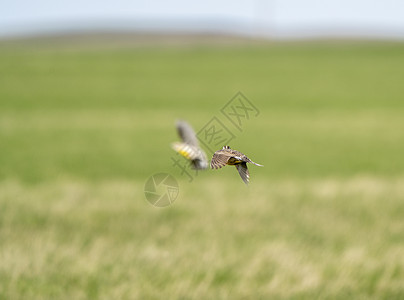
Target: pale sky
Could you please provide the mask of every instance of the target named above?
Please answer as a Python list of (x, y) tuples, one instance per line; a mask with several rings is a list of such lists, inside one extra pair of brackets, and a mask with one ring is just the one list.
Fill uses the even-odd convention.
[(0, 0), (0, 36), (8, 36), (18, 34), (49, 32), (72, 28), (99, 29), (150, 28), (155, 30), (173, 27), (177, 29), (192, 30), (193, 28), (219, 30), (223, 27), (231, 31), (276, 35), (295, 35), (303, 34), (314, 35), (318, 34), (323, 35), (338, 33), (397, 37), (404, 38), (404, 0), (270, 0), (266, 1), (258, 0), (253, 1), (229, 0), (215, 1), (211, 0), (199, 1), (174, 0), (170, 1), (158, 0), (141, 1), (131, 0), (68, 0)]

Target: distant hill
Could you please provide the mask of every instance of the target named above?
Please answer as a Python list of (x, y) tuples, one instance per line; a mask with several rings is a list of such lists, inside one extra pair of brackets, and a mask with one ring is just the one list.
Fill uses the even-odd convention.
[[(111, 49), (127, 48), (160, 47), (182, 47), (209, 46), (213, 45), (220, 46), (250, 45), (279, 43), (280, 41), (287, 42), (294, 42), (298, 41), (303, 42), (318, 41), (334, 43), (342, 43), (375, 41), (390, 41), (382, 39), (372, 38), (344, 37), (317, 37), (297, 39), (296, 38), (284, 39), (241, 35), (224, 33), (213, 33), (209, 32), (203, 33), (159, 32), (125, 31), (82, 31), (80, 32), (71, 32), (40, 34), (28, 36), (10, 37), (0, 39), (0, 48), (45, 48), (82, 49), (90, 48)], [(389, 42), (400, 42), (395, 40)]]
[(97, 32), (88, 31), (86, 32), (69, 32), (58, 34), (45, 34), (22, 37), (12, 37), (0, 39), (0, 47), (38, 46), (46, 46), (67, 48), (74, 47), (84, 48), (89, 47), (115, 48), (136, 47), (163, 46), (185, 46), (183, 47), (198, 45), (230, 45), (252, 43), (268, 43), (269, 39), (256, 38), (237, 35), (210, 33), (198, 33), (192, 34), (188, 33), (166, 32), (115, 32), (111, 31)]

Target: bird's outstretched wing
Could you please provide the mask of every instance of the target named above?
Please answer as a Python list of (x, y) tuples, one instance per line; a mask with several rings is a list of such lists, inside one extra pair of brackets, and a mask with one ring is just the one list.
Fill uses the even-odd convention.
[(195, 147), (199, 147), (199, 144), (195, 133), (191, 126), (185, 121), (179, 119), (176, 123), (177, 131), (183, 142), (187, 144)]
[(211, 168), (214, 169), (212, 168), (216, 169), (221, 168), (226, 165), (230, 157), (232, 157), (232, 155), (228, 153), (220, 151), (215, 152), (211, 160)]
[(244, 162), (240, 164), (235, 165), (241, 177), (244, 182), (244, 183), (248, 185), (249, 181), (249, 172), (247, 166), (245, 162)]

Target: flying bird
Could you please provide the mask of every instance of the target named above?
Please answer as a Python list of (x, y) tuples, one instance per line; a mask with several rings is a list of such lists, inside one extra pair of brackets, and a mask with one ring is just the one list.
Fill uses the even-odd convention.
[(226, 165), (234, 165), (237, 169), (243, 181), (248, 185), (249, 179), (249, 172), (247, 167), (247, 163), (251, 163), (258, 166), (264, 166), (251, 161), (247, 156), (240, 152), (232, 149), (228, 146), (224, 146), (223, 148), (215, 152), (212, 158), (211, 163), (211, 168), (216, 169), (221, 168)]
[(176, 121), (176, 126), (177, 130), (182, 142), (175, 142), (171, 145), (174, 150), (184, 157), (189, 160), (191, 164), (194, 169), (200, 170), (208, 168), (208, 161), (205, 153), (200, 147), (195, 133), (191, 126), (186, 122), (182, 120)]

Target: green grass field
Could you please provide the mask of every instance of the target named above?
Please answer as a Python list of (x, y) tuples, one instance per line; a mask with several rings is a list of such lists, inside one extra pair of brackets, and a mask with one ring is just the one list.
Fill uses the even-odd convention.
[[(403, 299), (404, 292), (404, 44), (388, 42), (304, 42), (298, 43), (252, 43), (216, 46), (208, 44), (103, 48), (91, 47), (79, 49), (36, 45), (12, 46), (0, 44), (0, 299), (392, 299)], [(178, 139), (174, 126), (176, 118), (186, 119), (198, 130), (216, 116), (236, 135), (230, 145), (266, 167), (250, 166), (251, 184), (246, 188), (233, 167), (202, 172), (191, 182), (172, 165), (171, 157), (176, 157), (169, 144)], [(143, 190), (146, 179), (157, 172), (169, 172), (178, 179), (180, 195), (174, 204), (166, 208), (155, 208), (146, 201)], [(259, 115), (248, 120), (239, 132), (219, 111), (239, 90), (261, 111)]]

